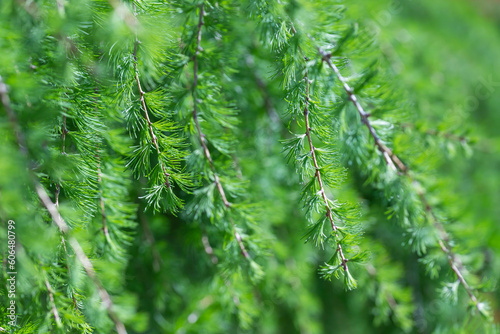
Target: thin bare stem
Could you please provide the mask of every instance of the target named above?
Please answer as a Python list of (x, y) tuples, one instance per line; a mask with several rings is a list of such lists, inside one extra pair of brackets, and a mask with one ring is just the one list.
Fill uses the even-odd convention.
[(208, 237), (205, 233), (203, 233), (202, 238), (202, 243), (204, 247), (205, 252), (209, 255), (213, 264), (217, 264), (218, 263), (218, 259), (216, 255), (214, 253), (213, 249), (210, 244)]
[[(97, 289), (110, 318), (114, 323), (119, 334), (126, 334), (127, 332), (124, 325), (118, 318), (113, 309), (113, 304), (110, 296), (101, 283), (96, 274), (94, 267), (76, 238), (68, 234), (69, 230), (68, 226), (60, 214), (55, 204), (54, 204), (45, 190), (33, 174), (30, 173), (37, 194), (42, 204), (51, 216), (54, 223), (63, 235), (68, 235), (68, 241), (74, 251), (77, 258), (82, 265), (85, 271)], [(26, 147), (25, 137), (21, 131), (17, 118), (11, 106), (7, 87), (0, 76), (0, 98), (5, 109), (8, 115), (13, 128), (16, 133), (16, 138), (21, 154), (28, 159), (28, 153)]]
[[(61, 328), (62, 326), (61, 318), (60, 318), (55, 302), (53, 293), (54, 293), (52, 288), (46, 276), (45, 278), (45, 285), (47, 289), (49, 297), (50, 304), (51, 306), (51, 310), (54, 316), (55, 321), (58, 328)], [(45, 272), (44, 268), (42, 270)]]
[[(203, 18), (205, 13), (204, 8), (204, 2), (200, 7), (199, 19), (197, 29), (196, 50), (193, 59), (193, 85), (192, 89), (193, 107), (193, 119), (198, 133), (205, 157), (209, 163), (209, 165), (214, 176), (214, 181), (217, 189), (222, 199), (224, 205), (228, 210), (231, 206), (231, 204), (227, 199), (226, 195), (217, 172), (207, 144), (206, 137), (202, 131), (199, 122), (197, 108), (198, 100), (197, 102), (196, 92), (198, 84), (198, 55), (203, 49), (201, 48), (202, 28), (204, 24)], [(240, 248), (242, 254), (245, 258), (249, 258), (249, 255), (243, 243), (241, 236), (237, 231), (236, 226), (232, 219), (230, 219), (234, 235)]]
[[(312, 141), (311, 130), (312, 130), (309, 119), (309, 102), (311, 101), (309, 92), (310, 90), (310, 83), (307, 72), (304, 78), (306, 85), (306, 91), (304, 113), (303, 111), (304, 116), (306, 129), (305, 133), (307, 137), (314, 166), (316, 171), (315, 176), (318, 182), (320, 188), (320, 192), (326, 209), (326, 215), (330, 222), (334, 233), (336, 238), (338, 233), (338, 228), (335, 223), (333, 218), (333, 214), (328, 201), (322, 179), (319, 165), (317, 159), (316, 154), (316, 150), (314, 146)], [(337, 242), (337, 250), (342, 262), (342, 266), (345, 272), (349, 274), (349, 270), (347, 264), (348, 260), (344, 255), (340, 242)]]
[[(371, 136), (374, 140), (376, 146), (382, 153), (389, 167), (393, 170), (405, 176), (419, 189), (423, 189), (419, 182), (413, 178), (408, 167), (385, 145), (384, 145), (370, 122), (369, 118), (370, 114), (364, 111), (352, 88), (348, 85), (347, 81), (341, 74), (337, 66), (331, 60), (331, 54), (323, 51), (322, 49), (318, 48), (323, 60), (334, 72), (341, 82), (348, 96), (349, 100), (353, 103), (361, 118), (361, 120), (367, 127)], [(425, 211), (432, 221), (433, 225), (438, 232), (440, 238), (438, 242), (441, 250), (446, 254), (451, 268), (464, 288), (477, 309), (481, 312), (480, 306), (477, 299), (464, 277), (462, 273), (464, 269), (460, 260), (452, 250), (449, 236), (444, 227), (437, 217), (432, 207), (429, 203), (423, 191), (419, 190), (418, 195), (421, 201)]]
[(96, 154), (97, 162), (97, 172), (99, 188), (99, 199), (101, 212), (102, 222), (102, 229), (106, 240), (108, 240), (110, 236), (109, 237), (109, 232), (107, 226), (107, 219), (105, 209), (104, 198), (102, 186), (102, 181), (101, 162), (99, 153)]

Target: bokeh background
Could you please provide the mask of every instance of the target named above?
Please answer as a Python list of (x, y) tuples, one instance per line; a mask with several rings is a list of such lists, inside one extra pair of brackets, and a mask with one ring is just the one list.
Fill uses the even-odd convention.
[[(282, 140), (290, 135), (281, 78), (273, 76), (273, 57), (269, 49), (259, 47), (258, 36), (249, 32), (255, 25), (236, 16), (231, 28), (234, 45), (226, 44), (227, 49), (244, 56), (229, 61), (239, 69), (231, 73), (223, 88), (240, 112), (238, 157), (230, 168), (246, 177), (251, 203), (260, 203), (255, 209), (264, 235), (268, 235), (256, 260), (262, 266), (262, 279), (252, 282), (236, 273), (228, 284), (214, 262), (217, 257), (224, 258), (225, 239), (212, 243), (214, 254), (207, 254), (207, 240), (217, 240), (216, 228), (194, 221), (187, 214), (152, 213), (139, 198), (143, 195), (144, 179), (137, 180), (117, 196), (134, 202), (136, 210), (128, 217), (137, 227), (128, 247), (128, 261), (111, 266), (108, 258), (94, 261), (100, 277), (113, 294), (115, 304), (130, 333), (299, 333), (303, 334), (326, 333), (344, 334), (371, 333), (498, 333), (500, 321), (500, 292), (496, 286), (500, 270), (500, 2), (491, 0), (351, 0), (346, 3), (346, 19), (373, 36), (378, 62), (400, 99), (403, 120), (394, 125), (394, 146), (408, 148), (404, 155), (411, 156), (432, 187), (427, 192), (439, 192), (439, 210), (448, 214), (447, 228), (460, 242), (460, 253), (471, 270), (486, 279), (471, 281), (490, 306), (491, 323), (468, 307), (468, 297), (449, 270), (433, 270), (408, 246), (409, 238), (406, 231), (389, 219), (375, 192), (353, 173), (348, 173), (346, 181), (335, 193), (341, 199), (359, 203), (365, 231), (359, 247), (372, 251), (373, 257), (366, 266), (353, 269), (358, 280), (359, 289), (345, 292), (342, 282), (322, 280), (317, 269), (331, 256), (330, 252), (305, 243), (306, 222), (300, 200), (300, 181), (291, 163), (287, 165)], [(20, 240), (31, 247), (27, 251), (49, 258), (61, 244), (57, 232), (46, 230), (48, 215), (31, 220), (35, 214), (27, 208), (25, 186), (29, 181), (22, 168), (24, 159), (18, 154), (7, 118), (3, 115), (0, 162), (1, 218), (15, 217), (20, 227)], [(39, 272), (26, 265), (19, 286), (25, 322), (38, 321), (48, 328), (52, 318), (43, 281), (36, 278)], [(23, 2), (2, 0), (0, 18), (5, 20), (0, 41), (7, 46), (15, 45), (29, 25), (30, 15), (16, 7)], [(0, 49), (0, 75), (11, 74), (12, 100), (22, 101), (24, 92), (43, 93), (30, 71), (16, 77), (14, 63), (19, 55)], [(51, 54), (54, 70), (63, 83), (69, 76), (65, 52), (72, 49), (70, 43), (53, 52), (49, 41), (46, 45), (36, 44), (36, 52)], [(87, 299), (87, 317), (105, 328), (114, 328), (104, 312), (92, 312), (100, 300), (90, 284), (81, 284), (94, 294)], [(99, 217), (88, 218), (95, 223), (92, 228), (78, 230), (77, 237), (100, 250), (105, 241), (101, 239)], [(59, 104), (51, 111), (37, 106), (20, 117), (29, 124), (30, 117), (45, 124), (60, 116)], [(77, 32), (80, 23), (57, 19), (57, 10), (51, 9), (53, 20), (47, 20), (47, 31), (57, 37), (59, 31)], [(131, 38), (125, 25), (116, 28), (104, 26), (97, 29), (103, 36), (82, 37), (82, 41)], [(86, 22), (88, 6), (110, 6), (106, 1), (73, 2), (68, 16)], [(28, 139), (42, 148), (45, 128), (29, 134)], [(117, 140), (113, 149), (126, 147), (130, 142)], [(457, 288), (458, 298), (447, 296), (447, 290)], [(20, 262), (30, 263), (25, 253), (19, 252)], [(55, 129), (51, 140), (59, 140), (60, 127)], [(131, 172), (122, 170), (123, 179), (132, 180)], [(90, 52), (77, 61), (87, 64)], [(76, 274), (76, 282), (85, 276), (83, 270)], [(111, 141), (122, 134), (117, 131), (110, 134)], [(128, 52), (126, 42), (115, 46)], [(28, 36), (36, 41), (41, 37), (34, 33)], [(111, 98), (105, 101), (108, 107), (115, 103)], [(66, 288), (65, 281), (60, 279), (61, 291)], [(0, 296), (3, 303), (6, 291), (3, 287)], [(8, 32), (11, 24), (20, 29)], [(105, 73), (103, 64), (95, 68)], [(39, 63), (40, 72), (48, 67)], [(150, 50), (160, 53), (158, 45)], [(174, 22), (181, 31), (182, 22)], [(33, 100), (45, 100), (44, 95)]]

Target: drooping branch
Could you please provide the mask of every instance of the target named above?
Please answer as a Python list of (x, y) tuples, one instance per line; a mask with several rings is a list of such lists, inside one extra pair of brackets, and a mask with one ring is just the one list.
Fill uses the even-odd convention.
[[(306, 71), (306, 74), (304, 78), (306, 85), (305, 105), (303, 115), (304, 115), (305, 123), (306, 130), (305, 131), (308, 141), (311, 155), (315, 169), (315, 174), (314, 176), (317, 180), (320, 188), (320, 192), (326, 209), (326, 215), (329, 220), (331, 224), (332, 229), (335, 234), (335, 239), (337, 238), (338, 228), (335, 223), (333, 218), (333, 214), (328, 201), (322, 179), (320, 169), (316, 155), (316, 149), (313, 144), (311, 134), (312, 129), (310, 124), (309, 117), (310, 112), (309, 108), (309, 104), (311, 100), (309, 92), (310, 90), (310, 81)], [(345, 272), (348, 273), (349, 271), (347, 264), (348, 260), (344, 255), (342, 247), (340, 242), (336, 241), (337, 243), (337, 250), (339, 255), (341, 259), (341, 264)]]
[[(51, 307), (51, 312), (52, 312), (58, 328), (62, 328), (62, 324), (60, 316), (55, 303), (54, 294), (53, 290), (47, 278), (48, 277), (45, 277), (45, 285), (47, 289), (49, 297), (49, 299)], [(45, 276), (46, 276), (45, 269), (41, 268), (44, 272)]]
[[(63, 120), (61, 130), (62, 147), (61, 154), (66, 155), (66, 135), (68, 132), (66, 124), (66, 115), (63, 115)], [(59, 204), (59, 198), (61, 186), (59, 182), (56, 183), (55, 198), (55, 205), (58, 206)]]
[(393, 170), (407, 177), (411, 183), (415, 185), (418, 190), (418, 195), (426, 213), (431, 220), (439, 235), (439, 244), (440, 248), (446, 255), (451, 268), (464, 288), (477, 309), (481, 312), (481, 308), (477, 298), (469, 285), (463, 275), (464, 268), (460, 260), (453, 251), (450, 242), (450, 238), (443, 225), (437, 217), (432, 207), (428, 201), (421, 185), (410, 173), (410, 169), (383, 143), (369, 120), (370, 114), (366, 112), (361, 105), (352, 88), (348, 85), (347, 81), (341, 74), (339, 69), (331, 60), (331, 54), (323, 51), (322, 49), (318, 48), (323, 60), (335, 74), (342, 84), (344, 89), (347, 94), (349, 99), (355, 107), (363, 123), (368, 128), (370, 135), (374, 140), (375, 145), (382, 153), (388, 166)]
[[(66, 155), (66, 135), (68, 132), (66, 122), (66, 117), (64, 114), (61, 131), (62, 147), (61, 154)], [(69, 256), (66, 245), (66, 241), (64, 235), (65, 234), (61, 234), (61, 240), (65, 255), (66, 259), (66, 268), (68, 272), (69, 277), (71, 277), (71, 270), (69, 264)], [(59, 198), (61, 187), (59, 181), (56, 185), (55, 196), (55, 205), (57, 209), (59, 206)], [(72, 298), (75, 309), (79, 309), (78, 308), (74, 295), (74, 291), (72, 288)]]
[(138, 66), (138, 46), (140, 43), (136, 34), (136, 39), (134, 44), (134, 48), (133, 55), (134, 59), (135, 79), (140, 96), (140, 100), (142, 109), (143, 109), (145, 118), (148, 125), (149, 132), (151, 137), (151, 142), (154, 146), (157, 152), (158, 158), (158, 162), (162, 170), (165, 177), (165, 183), (168, 188), (172, 187), (169, 180), (170, 175), (167, 171), (166, 167), (164, 163), (161, 158), (161, 151), (159, 147), (158, 140), (157, 136), (155, 135), (153, 127), (145, 100), (145, 93), (142, 88), (140, 81), (139, 71)]
[(101, 159), (98, 151), (96, 155), (97, 161), (97, 173), (99, 188), (99, 200), (101, 213), (102, 221), (102, 229), (106, 240), (109, 240), (110, 237), (107, 225), (107, 219), (105, 209), (104, 198), (102, 182), (101, 161)]
[[(197, 106), (198, 104), (196, 95), (198, 83), (198, 56), (201, 51), (202, 27), (204, 24), (203, 18), (205, 14), (204, 3), (200, 7), (199, 22), (198, 23), (197, 28), (196, 49), (193, 58), (193, 84), (192, 88), (193, 110), (192, 114), (193, 118), (204, 154), (209, 164), (211, 170), (214, 176), (214, 181), (217, 189), (222, 199), (224, 205), (226, 209), (230, 209), (231, 204), (227, 199), (226, 195), (216, 169), (208, 147), (205, 134), (202, 132), (198, 118), (198, 110)], [(233, 233), (242, 253), (245, 258), (249, 258), (249, 255), (240, 235), (237, 230), (234, 222), (230, 217), (230, 221), (233, 228)]]
[(358, 99), (354, 93), (354, 91), (348, 84), (346, 79), (342, 75), (337, 67), (330, 61), (331, 54), (326, 53), (320, 49), (320, 53), (322, 56), (322, 60), (328, 64), (328, 65), (334, 72), (341, 82), (345, 91), (346, 91), (349, 100), (353, 103), (357, 110), (360, 116), (363, 123), (368, 129), (370, 134), (374, 140), (377, 147), (382, 153), (388, 165), (395, 171), (400, 170), (401, 172), (406, 174), (408, 170), (401, 160), (383, 143), (373, 127), (369, 120), (370, 114), (365, 112)]
[[(77, 239), (70, 235), (68, 237), (68, 241), (74, 251), (77, 258), (82, 265), (87, 274), (92, 281), (98, 292), (110, 318), (114, 323), (118, 333), (123, 334), (127, 333), (124, 325), (119, 319), (114, 311), (114, 307), (111, 298), (109, 294), (100, 281), (92, 264)], [(42, 204), (50, 214), (54, 222), (58, 227), (62, 234), (68, 234), (69, 228), (45, 190), (39, 183), (35, 181), (35, 189)]]
[[(346, 277), (350, 276), (349, 269), (347, 263), (350, 260), (345, 257), (340, 241), (337, 241), (338, 235), (338, 227), (334, 222), (332, 209), (330, 207), (323, 183), (320, 169), (316, 155), (316, 149), (312, 142), (311, 132), (312, 130), (309, 119), (309, 103), (311, 102), (310, 95), (310, 82), (307, 71), (306, 72), (304, 79), (306, 83), (306, 88), (304, 108), (304, 116), (306, 131), (305, 133), (308, 140), (311, 155), (315, 169), (315, 174), (314, 176), (317, 180), (320, 187), (320, 191), (326, 210), (326, 216), (330, 222), (333, 231), (335, 235), (336, 248), (336, 252), (340, 257), (340, 265), (344, 271)], [(301, 57), (306, 63), (309, 60), (301, 46), (299, 44), (298, 49), (301, 55)], [(296, 35), (297, 31), (292, 21), (290, 22), (292, 35)]]
[[(69, 234), (69, 227), (60, 214), (57, 207), (52, 201), (43, 187), (30, 170), (29, 170), (35, 190), (43, 207), (48, 211), (54, 223), (58, 228), (63, 236), (66, 235), (69, 243), (73, 249), (77, 258), (96, 288), (111, 320), (114, 322), (116, 329), (119, 334), (127, 334), (125, 327), (119, 319), (114, 311), (113, 303), (109, 294), (100, 281), (90, 260), (85, 253), (77, 239)], [(8, 88), (0, 76), (0, 98), (5, 109), (9, 117), (12, 126), (16, 134), (17, 143), (21, 154), (28, 159), (28, 153), (25, 138), (18, 123), (16, 115), (12, 108), (8, 94)]]

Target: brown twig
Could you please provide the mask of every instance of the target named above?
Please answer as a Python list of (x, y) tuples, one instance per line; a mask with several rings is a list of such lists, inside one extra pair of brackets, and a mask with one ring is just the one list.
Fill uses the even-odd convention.
[(358, 111), (361, 118), (362, 123), (365, 124), (368, 129), (370, 134), (374, 140), (377, 147), (382, 153), (388, 165), (396, 172), (398, 168), (402, 172), (406, 174), (407, 172), (407, 168), (397, 156), (383, 143), (368, 119), (371, 115), (369, 113), (365, 112), (354, 93), (354, 91), (348, 84), (346, 79), (342, 75), (337, 67), (330, 60), (332, 54), (325, 53), (323, 50), (319, 49), (322, 56), (322, 60), (328, 64), (328, 65), (334, 72), (341, 82), (345, 91), (346, 91), (348, 98), (354, 105)]
[[(73, 249), (77, 258), (82, 265), (84, 269), (96, 288), (107, 311), (109, 316), (114, 323), (119, 334), (126, 334), (127, 332), (124, 325), (118, 318), (113, 309), (113, 304), (110, 295), (103, 286), (96, 274), (94, 267), (76, 238), (68, 234), (70, 229), (60, 214), (57, 207), (52, 201), (47, 193), (35, 176), (30, 173), (37, 194), (42, 204), (51, 216), (54, 223), (63, 235), (68, 235), (68, 239), (69, 243)], [(5, 109), (9, 117), (12, 126), (16, 134), (17, 143), (21, 153), (26, 158), (28, 158), (28, 153), (25, 138), (21, 130), (15, 114), (11, 106), (8, 94), (8, 90), (6, 85), (0, 76), (0, 98)]]
[(348, 84), (346, 79), (342, 76), (337, 66), (331, 60), (331, 54), (323, 51), (322, 49), (318, 48), (324, 62), (332, 69), (341, 82), (348, 96), (349, 100), (353, 103), (361, 118), (361, 120), (367, 127), (371, 136), (374, 140), (377, 147), (382, 153), (389, 167), (396, 172), (407, 177), (418, 190), (418, 195), (421, 201), (425, 211), (432, 221), (433, 225), (438, 232), (440, 238), (438, 242), (441, 250), (446, 254), (451, 268), (464, 288), (477, 309), (481, 312), (479, 303), (470, 286), (469, 286), (462, 273), (464, 269), (460, 260), (452, 250), (449, 236), (444, 227), (437, 217), (432, 207), (426, 197), (419, 182), (413, 178), (408, 167), (385, 145), (382, 142), (369, 120), (370, 114), (364, 111), (353, 90)]
[[(316, 172), (315, 171), (315, 176), (319, 184), (320, 190), (321, 195), (326, 209), (326, 217), (330, 220), (331, 226), (336, 238), (338, 233), (338, 228), (335, 223), (333, 218), (333, 214), (328, 201), (322, 179), (319, 165), (316, 156), (316, 149), (313, 144), (311, 134), (311, 127), (309, 119), (309, 102), (311, 101), (309, 92), (310, 90), (310, 83), (307, 72), (306, 73), (304, 79), (306, 83), (305, 105), (303, 115), (304, 113), (305, 125), (306, 129), (305, 131), (308, 141), (311, 155)], [(349, 275), (349, 270), (347, 264), (348, 260), (344, 255), (340, 242), (337, 242), (337, 250), (340, 256), (341, 260), (341, 264), (345, 272)]]
[[(196, 90), (198, 85), (198, 56), (201, 51), (202, 26), (204, 25), (203, 17), (205, 13), (204, 8), (204, 2), (200, 7), (199, 19), (197, 29), (196, 50), (193, 59), (193, 84), (192, 89), (193, 107), (193, 111), (192, 113), (194, 122), (198, 133), (205, 157), (209, 163), (210, 168), (214, 176), (214, 181), (217, 189), (222, 199), (224, 205), (226, 209), (230, 209), (231, 204), (227, 199), (226, 195), (217, 172), (207, 144), (206, 137), (202, 131), (198, 119)], [(238, 232), (235, 224), (232, 219), (229, 219), (233, 228), (233, 232), (239, 246), (242, 254), (245, 258), (249, 258), (249, 255), (242, 240), (241, 236)]]
[[(304, 115), (306, 130), (306, 135), (308, 139), (311, 155), (313, 159), (314, 166), (316, 170), (315, 175), (317, 179), (320, 186), (320, 191), (327, 211), (326, 216), (329, 220), (331, 224), (334, 233), (336, 238), (338, 229), (333, 219), (333, 214), (328, 202), (328, 199), (322, 181), (320, 169), (317, 160), (315, 150), (316, 150), (312, 142), (311, 134), (311, 130), (309, 119), (309, 103), (311, 100), (309, 95), (310, 85), (310, 80), (309, 82), (307, 71), (306, 72), (304, 79), (306, 83), (306, 93), (305, 100)], [(340, 242), (337, 242), (337, 247), (336, 249), (341, 259), (341, 266), (348, 277), (349, 271), (347, 264), (348, 260), (345, 256)], [(297, 34), (297, 31), (294, 26), (293, 22), (291, 22), (291, 31), (293, 35)], [(301, 47), (299, 45), (299, 50), (302, 55), (304, 60), (307, 61), (307, 57), (305, 55)]]

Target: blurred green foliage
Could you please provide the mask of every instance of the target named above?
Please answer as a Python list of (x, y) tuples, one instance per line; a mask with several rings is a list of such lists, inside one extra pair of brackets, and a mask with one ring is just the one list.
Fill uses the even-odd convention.
[[(233, 1), (3, 0), (0, 4), (0, 209), (3, 270), (0, 291), (0, 327), (10, 333), (125, 333), (156, 333), (498, 333), (500, 317), (500, 294), (496, 286), (500, 271), (500, 112), (500, 10), (496, 1), (326, 0)], [(9, 325), (8, 234), (9, 219), (16, 222), (16, 326)], [(392, 171), (364, 124), (369, 122), (382, 140), (409, 168), (408, 175)], [(340, 78), (328, 68), (326, 59), (332, 59), (369, 115), (364, 121), (350, 101)], [(438, 225), (445, 227), (455, 259), (443, 253)], [(452, 269), (456, 265), (477, 301), (470, 297)], [(56, 227), (59, 215), (69, 227), (68, 233)], [(91, 263), (83, 262), (79, 247)], [(38, 188), (50, 195), (45, 201)]]

